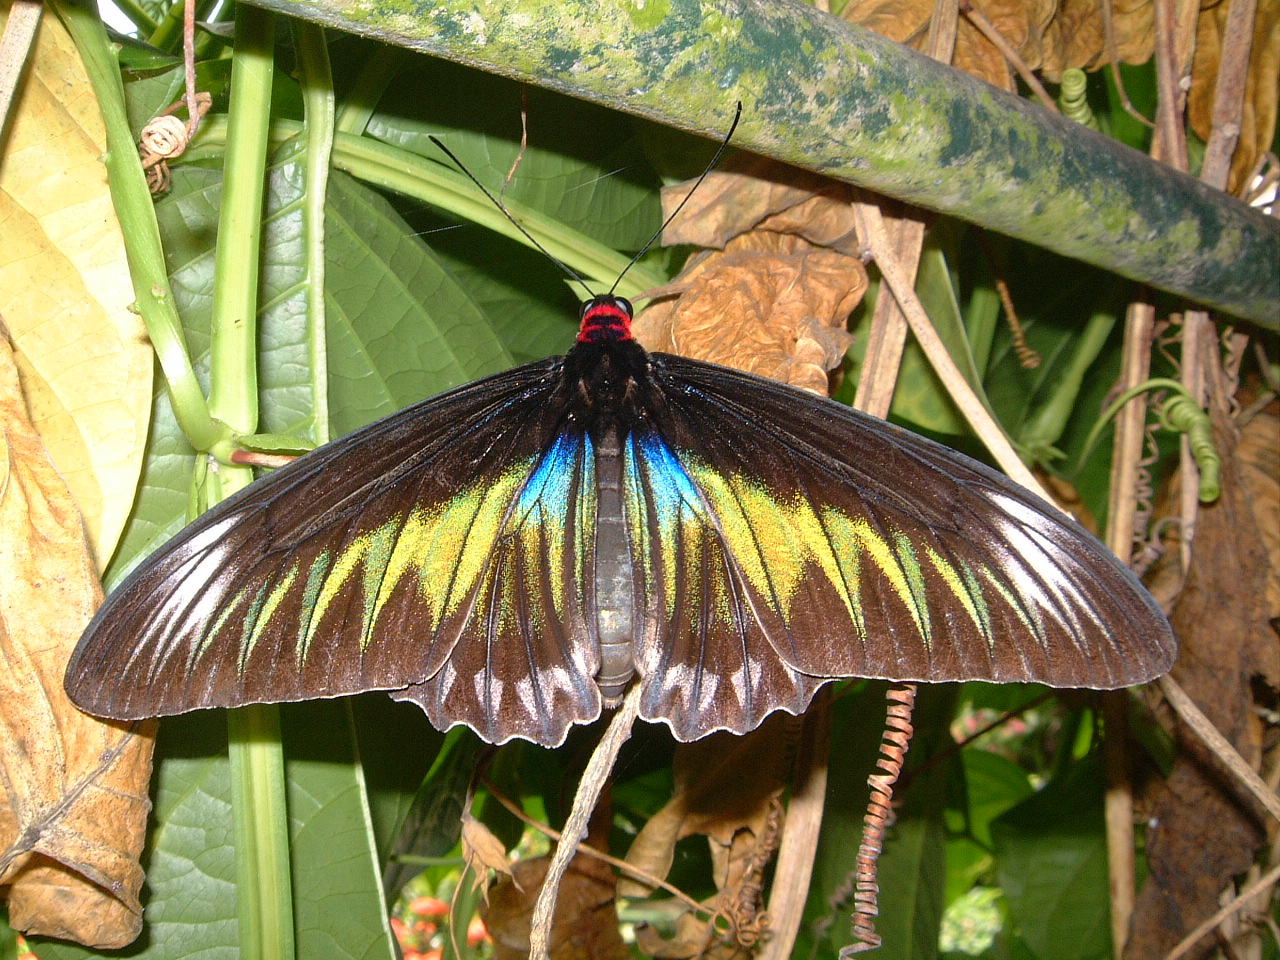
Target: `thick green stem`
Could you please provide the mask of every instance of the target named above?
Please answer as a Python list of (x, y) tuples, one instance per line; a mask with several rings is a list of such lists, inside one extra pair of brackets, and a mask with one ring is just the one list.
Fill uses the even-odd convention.
[(241, 959), (246, 960), (294, 960), (295, 948), (285, 772), (279, 725), (279, 708), (274, 705), (252, 705), (227, 712), (236, 844), (237, 910)]
[(333, 81), (323, 27), (297, 22), (294, 31), (306, 120), (303, 145), (306, 171), (303, 206), (305, 257), (307, 266), (306, 290), (312, 385), (313, 438), (318, 445), (329, 440), (328, 371), (324, 289), (325, 273), (325, 203), (335, 127), (335, 98)]
[(404, 0), (393, 3), (363, 0), (254, 0), (268, 7), (499, 73), (712, 136), (721, 136), (738, 99), (745, 107), (735, 144), (987, 227), (1280, 330), (1280, 222), (1099, 134), (856, 26), (801, 4), (754, 0)]
[(225, 426), (214, 421), (192, 366), (171, 291), (153, 201), (147, 187), (125, 111), (123, 85), (118, 64), (96, 10), (84, 0), (58, 0), (53, 6), (77, 45), (99, 105), (106, 129), (107, 149), (104, 158), (113, 205), (121, 225), (136, 300), (134, 306), (143, 319), (167, 385), (175, 416), (188, 441), (198, 450), (207, 450), (231, 435)]
[[(243, 4), (236, 10), (236, 38), (232, 75), (211, 326), (211, 409), (238, 433), (252, 434), (257, 426), (257, 320), (259, 259), (273, 69), (274, 16)], [(255, 705), (228, 712), (236, 834), (238, 915), (241, 956), (247, 960), (293, 960), (295, 948), (286, 792), (278, 707)], [(212, 500), (223, 499), (254, 479), (250, 468), (223, 466), (216, 474), (220, 487), (212, 492)]]

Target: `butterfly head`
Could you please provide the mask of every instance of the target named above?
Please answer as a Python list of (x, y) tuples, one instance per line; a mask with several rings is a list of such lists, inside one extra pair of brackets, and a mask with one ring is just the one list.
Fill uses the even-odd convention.
[(618, 342), (632, 340), (631, 326), (633, 315), (633, 308), (630, 302), (624, 298), (611, 294), (605, 294), (594, 297), (583, 304), (580, 329), (577, 339), (578, 343)]

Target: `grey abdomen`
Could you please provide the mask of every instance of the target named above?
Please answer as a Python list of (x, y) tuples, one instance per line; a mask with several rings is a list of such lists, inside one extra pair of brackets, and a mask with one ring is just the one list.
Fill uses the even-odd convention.
[(622, 484), (623, 458), (616, 432), (611, 431), (599, 440), (596, 450), (597, 505), (595, 555), (595, 590), (597, 625), (600, 650), (600, 667), (595, 678), (607, 706), (616, 706), (634, 673), (633, 648), (633, 567), (623, 507)]

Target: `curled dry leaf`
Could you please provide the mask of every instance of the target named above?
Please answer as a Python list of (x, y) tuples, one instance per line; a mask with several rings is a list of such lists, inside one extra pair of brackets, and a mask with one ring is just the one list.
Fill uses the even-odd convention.
[(499, 873), (514, 878), (511, 868), (507, 861), (507, 853), (504, 845), (485, 825), (467, 813), (463, 817), (461, 836), (462, 850), (466, 867), (474, 872), (474, 884), (475, 888), (484, 890), (487, 899), (489, 885), (489, 871), (493, 870)]
[[(1240, 133), (1228, 180), (1228, 191), (1239, 193), (1244, 178), (1251, 172), (1259, 156), (1270, 149), (1276, 131), (1277, 101), (1280, 96), (1280, 0), (1258, 0), (1240, 123)], [(1222, 49), (1222, 38), (1231, 4), (1220, 1), (1203, 9), (1199, 18), (1190, 90), (1188, 96), (1188, 120), (1201, 140), (1208, 141), (1212, 131), (1212, 113)]]
[[(651, 875), (665, 879), (673, 861), (675, 845), (684, 838), (700, 834), (709, 838), (714, 878), (719, 893), (707, 907), (727, 920), (734, 936), (724, 945), (730, 952), (757, 943), (768, 923), (761, 909), (764, 871), (779, 842), (782, 817), (781, 796), (798, 722), (792, 717), (777, 713), (756, 730), (742, 737), (719, 733), (678, 747), (675, 762), (675, 794), (648, 822), (632, 843), (625, 860), (631, 865)], [(638, 934), (642, 947), (654, 957), (698, 956), (716, 935), (709, 919), (685, 915), (674, 939), (664, 940), (651, 930)], [(652, 890), (638, 880), (622, 877), (618, 891), (623, 896), (646, 897)]]
[[(867, 288), (867, 273), (858, 258), (848, 188), (772, 162), (755, 159), (741, 172), (714, 173), (708, 177), (715, 204), (680, 217), (664, 237), (664, 243), (691, 243), (714, 248), (693, 259), (675, 282), (653, 293), (658, 296), (678, 295), (653, 304), (637, 318), (635, 332), (648, 349), (677, 353), (727, 365), (826, 395), (829, 370), (839, 365), (851, 340), (844, 325)], [(664, 192), (664, 206), (671, 211), (688, 193), (688, 184)], [(692, 203), (705, 202), (701, 189)]]
[(854, 217), (850, 208), (851, 188), (845, 184), (762, 157), (742, 155), (707, 175), (689, 201), (685, 202), (697, 181), (690, 181), (664, 189), (662, 196), (664, 216), (669, 216), (684, 202), (681, 215), (664, 230), (663, 245), (687, 244), (722, 250), (736, 237), (755, 229), (797, 235), (819, 246), (825, 246), (857, 257), (861, 251), (854, 232)]
[[(616, 903), (616, 883), (612, 867), (597, 858), (579, 853), (571, 861), (561, 883), (554, 913), (549, 954), (552, 960), (627, 960), (631, 955), (620, 935)], [(516, 863), (493, 887), (481, 913), (494, 944), (494, 960), (513, 960), (529, 956), (532, 913), (552, 857), (546, 856)], [(608, 803), (604, 803), (593, 816), (587, 843), (601, 850), (606, 846), (610, 820)]]
[[(1058, 81), (1065, 68), (1095, 69), (1109, 62), (1101, 5), (1093, 0), (972, 0), (972, 7), (990, 22), (1031, 70), (1040, 70), (1049, 80)], [(843, 8), (842, 17), (920, 51), (925, 50), (934, 3), (930, 0), (855, 0)], [(1153, 7), (1150, 0), (1111, 0), (1116, 59), (1130, 64), (1148, 61), (1154, 49)], [(998, 49), (963, 16), (958, 26), (953, 66), (1011, 92), (1015, 89), (1013, 73)]]
[(133, 941), (142, 927), (138, 895), (143, 877), (138, 860), (145, 840), (153, 724), (134, 732), (129, 726), (100, 722), (79, 712), (64, 695), (61, 678), (71, 651), (102, 597), (77, 507), (30, 422), (19, 388), (16, 368), (9, 342), (0, 338), (0, 571), (0, 658), (0, 766), (4, 796), (0, 801), (0, 886), (7, 891), (10, 925), (24, 932), (76, 940), (94, 948), (119, 948)]
[(5, 242), (0, 246), (0, 311), (13, 337), (30, 416), (81, 510), (99, 570), (106, 564), (127, 520), (141, 468), (151, 406), (153, 358), (140, 318), (129, 309), (134, 297), (122, 234), (112, 206), (104, 164), (105, 133), (98, 105), (74, 45), (56, 16), (45, 16), (9, 122), (0, 169), (0, 218)]

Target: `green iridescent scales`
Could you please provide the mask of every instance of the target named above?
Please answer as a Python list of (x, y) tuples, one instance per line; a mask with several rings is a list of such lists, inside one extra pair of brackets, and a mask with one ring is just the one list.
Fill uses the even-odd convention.
[[(398, 514), (348, 540), (335, 556), (325, 550), (309, 565), (305, 578), (296, 564), (280, 571), (274, 579), (242, 589), (227, 603), (205, 636), (211, 640), (238, 619), (242, 622), (239, 646), (241, 670), (249, 662), (258, 639), (284, 609), (296, 609), (287, 602), (294, 591), (303, 591), (296, 608), (306, 614), (297, 624), (296, 663), (300, 671), (318, 632), (342, 626), (330, 623), (329, 612), (353, 584), (360, 602), (360, 651), (365, 652), (378, 638), (380, 618), (393, 595), (407, 580), (421, 604), (422, 630), (430, 634), (476, 592), (496, 599), (498, 632), (509, 632), (515, 625), (514, 606), (529, 603), (531, 596), (516, 595), (497, 555), (514, 549), (528, 569), (547, 564), (558, 570), (570, 553), (574, 558), (574, 577), (552, 580), (552, 609), (536, 609), (531, 617), (536, 626), (567, 618), (565, 591), (572, 589), (583, 597), (591, 549), (582, 541), (570, 552), (565, 538), (574, 531), (580, 538), (594, 527), (595, 483), (587, 482), (583, 496), (573, 497), (568, 485), (575, 463), (590, 482), (595, 474), (587, 443), (580, 436), (575, 443), (562, 440), (544, 458), (511, 464), (496, 480), (476, 482), (446, 501), (417, 507), (406, 516)], [(207, 643), (196, 646), (190, 667), (196, 670)], [(565, 523), (569, 512), (577, 513), (576, 523)]]
[[(1031, 600), (1019, 596), (989, 570), (976, 570), (963, 560), (954, 563), (926, 546), (927, 567), (910, 537), (898, 531), (885, 536), (864, 519), (849, 516), (837, 507), (773, 491), (757, 478), (723, 473), (689, 455), (675, 453), (659, 441), (630, 447), (626, 509), (633, 540), (633, 563), (643, 571), (651, 594), (661, 578), (668, 620), (676, 617), (676, 598), (729, 626), (735, 618), (734, 591), (723, 570), (733, 568), (788, 626), (810, 613), (794, 605), (801, 588), (820, 576), (839, 597), (854, 637), (870, 644), (861, 591), (867, 576), (883, 576), (927, 648), (936, 642), (926, 582), (933, 575), (954, 596), (988, 645), (994, 645), (986, 588), (1017, 613), (1030, 635), (1044, 636)], [(594, 528), (594, 490), (576, 504), (579, 522), (567, 525), (569, 463), (586, 448), (569, 455), (558, 445), (542, 460), (513, 464), (492, 482), (477, 482), (448, 500), (393, 517), (348, 541), (335, 557), (323, 552), (303, 574), (295, 565), (274, 580), (240, 591), (224, 609), (208, 634), (214, 636), (237, 619), (243, 619), (240, 663), (247, 663), (262, 632), (284, 608), (289, 594), (301, 589), (296, 662), (301, 669), (316, 633), (334, 626), (326, 619), (335, 600), (354, 584), (359, 599), (361, 651), (374, 644), (384, 606), (407, 579), (422, 603), (422, 630), (431, 632), (475, 592), (494, 599), (499, 634), (509, 632), (515, 621), (514, 607), (531, 601), (502, 576), (494, 552), (515, 549), (529, 568), (545, 563), (555, 570), (565, 563), (567, 530), (586, 531)], [(533, 611), (534, 625), (566, 619), (565, 589), (585, 592), (589, 546), (578, 544), (574, 578), (553, 581), (552, 608)], [(650, 534), (642, 521), (647, 492), (657, 491), (659, 529)]]
[[(637, 563), (656, 553), (663, 558), (656, 569), (646, 566), (650, 592), (657, 586), (653, 578), (661, 575), (670, 619), (678, 584), (698, 584), (703, 570), (691, 568), (703, 550), (726, 551), (728, 562), (788, 625), (812, 611), (798, 610), (793, 603), (801, 588), (820, 575), (838, 595), (856, 635), (863, 644), (870, 643), (863, 613), (861, 588), (865, 576), (879, 574), (888, 582), (926, 646), (934, 645), (934, 632), (926, 581), (932, 573), (958, 601), (989, 646), (994, 640), (984, 583), (1015, 610), (1030, 634), (1043, 637), (1042, 625), (1027, 612), (1032, 605), (988, 570), (976, 571), (963, 559), (953, 564), (931, 547), (924, 548), (929, 566), (924, 566), (910, 537), (898, 531), (886, 538), (863, 518), (851, 517), (835, 506), (772, 490), (758, 479), (735, 473), (726, 475), (690, 455), (671, 452), (659, 441), (632, 446), (627, 504), (630, 529), (643, 532), (634, 545)], [(658, 489), (660, 533), (654, 537), (643, 536), (644, 489)], [(716, 599), (707, 606), (727, 622), (732, 585), (719, 578), (711, 585)], [(683, 568), (663, 545), (678, 543), (687, 554)], [(647, 470), (648, 483), (640, 483), (637, 470)], [(864, 569), (863, 558), (868, 558), (873, 572)]]

